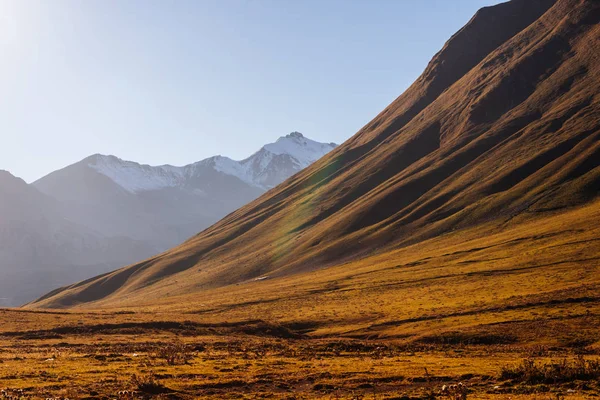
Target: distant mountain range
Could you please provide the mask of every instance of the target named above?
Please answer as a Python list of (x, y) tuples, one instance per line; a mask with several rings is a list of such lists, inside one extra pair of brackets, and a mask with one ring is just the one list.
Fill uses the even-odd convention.
[(53, 172), (30, 185), (4, 171), (0, 172), (0, 258), (0, 305), (17, 305), (31, 300), (56, 287), (90, 277), (159, 253), (185, 240), (304, 168), (336, 147), (335, 143), (319, 143), (294, 132), (262, 148), (247, 159), (237, 161), (221, 156), (215, 156), (184, 167), (143, 165), (115, 157), (96, 154), (63, 169)]

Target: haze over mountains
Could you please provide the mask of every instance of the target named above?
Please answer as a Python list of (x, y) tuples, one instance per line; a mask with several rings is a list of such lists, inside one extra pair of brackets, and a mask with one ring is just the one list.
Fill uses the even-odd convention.
[(95, 155), (46, 176), (30, 185), (6, 172), (0, 172), (0, 272), (0, 305), (18, 305), (31, 300), (56, 287), (81, 280), (157, 254), (183, 241), (302, 169), (334, 148), (334, 143), (318, 143), (295, 131), (262, 148), (245, 160), (235, 161), (219, 155), (184, 167), (142, 165), (113, 156)]
[[(390, 252), (454, 234), (485, 235), (504, 232), (539, 219), (549, 228), (554, 220), (561, 230), (551, 235), (567, 235), (576, 224), (581, 231), (581, 214), (567, 214), (577, 206), (588, 205), (595, 211), (600, 187), (600, 58), (600, 3), (592, 0), (517, 0), (481, 9), (466, 26), (452, 36), (413, 85), (351, 139), (308, 168), (181, 245), (158, 256), (99, 277), (52, 292), (33, 305), (41, 307), (119, 307), (137, 304), (158, 304), (173, 298), (214, 290), (236, 290), (236, 285), (285, 279)], [(333, 292), (344, 282), (336, 279), (326, 286)]]

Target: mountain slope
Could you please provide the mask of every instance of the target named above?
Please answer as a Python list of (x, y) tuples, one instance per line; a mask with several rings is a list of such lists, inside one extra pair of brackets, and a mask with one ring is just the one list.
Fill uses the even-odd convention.
[(4, 171), (0, 171), (0, 261), (0, 305), (19, 305), (59, 285), (63, 285), (77, 279), (84, 279), (94, 274), (108, 271), (117, 267), (125, 260), (132, 262), (150, 251), (144, 244), (124, 237), (107, 238), (91, 230), (68, 221), (60, 212), (60, 206), (55, 200), (41, 193), (30, 185)]
[(515, 0), (480, 10), (466, 26), (453, 36), (433, 59), (421, 77), (394, 102), (353, 137), (330, 154), (276, 188), (176, 248), (154, 258), (92, 280), (58, 290), (38, 302), (33, 306), (62, 307), (86, 303), (93, 307), (118, 306), (166, 301), (169, 297), (196, 293), (260, 279), (284, 278), (350, 262), (443, 237), (459, 238), (474, 230), (483, 237), (549, 217), (560, 226), (561, 215), (570, 213), (572, 207), (597, 202), (600, 185), (600, 62), (597, 49), (600, 45), (600, 3), (590, 0)]

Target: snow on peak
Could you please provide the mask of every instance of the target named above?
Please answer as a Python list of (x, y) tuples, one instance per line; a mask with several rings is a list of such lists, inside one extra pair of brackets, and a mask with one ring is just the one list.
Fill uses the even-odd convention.
[(181, 168), (175, 167), (169, 165), (157, 166), (142, 165), (135, 162), (126, 161), (111, 155), (107, 156), (97, 154), (87, 159), (86, 160), (89, 167), (106, 176), (122, 187), (126, 190), (133, 193), (143, 191), (155, 190), (179, 185), (183, 180), (183, 172)]
[(253, 185), (253, 183), (249, 178), (248, 180), (247, 172), (241, 163), (237, 161), (231, 159), (227, 157), (220, 156), (212, 157), (213, 163), (214, 161), (213, 168), (216, 170), (225, 174), (234, 176), (249, 184)]
[(182, 167), (177, 167), (169, 165), (151, 166), (123, 160), (114, 156), (109, 156), (98, 154), (89, 157), (83, 161), (89, 167), (106, 176), (131, 193), (155, 190), (185, 185), (187, 179), (193, 177), (198, 170), (204, 168), (211, 168), (222, 173), (236, 177), (250, 185), (264, 189), (269, 189), (320, 158), (338, 145), (331, 143), (320, 143), (307, 138), (298, 132), (293, 132), (272, 143), (268, 144), (248, 158), (241, 161), (236, 161), (224, 156), (216, 156)]
[(284, 137), (280, 137), (275, 143), (267, 144), (262, 148), (276, 155), (285, 154), (289, 155), (298, 161), (301, 168), (304, 168), (317, 160), (338, 146), (333, 143), (322, 143), (314, 141), (305, 137), (300, 132), (293, 132)]

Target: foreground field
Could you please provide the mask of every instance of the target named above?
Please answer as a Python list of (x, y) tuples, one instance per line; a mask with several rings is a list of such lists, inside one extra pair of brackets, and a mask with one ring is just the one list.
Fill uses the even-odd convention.
[[(0, 310), (0, 387), (8, 388), (7, 396), (46, 398), (174, 398), (374, 399), (443, 398), (441, 387), (461, 382), (468, 386), (468, 398), (495, 399), (529, 399), (590, 398), (600, 395), (600, 230), (593, 221), (600, 220), (599, 202), (542, 219), (523, 220), (508, 229), (492, 224), (319, 271), (273, 279), (268, 277), (233, 286), (171, 297), (161, 302), (126, 304), (118, 308), (103, 307), (102, 302), (67, 311)], [(134, 390), (134, 395), (119, 391)]]
[[(217, 399), (240, 398), (305, 399), (400, 399), (444, 397), (439, 394), (442, 386), (462, 382), (468, 386), (468, 398), (556, 399), (565, 396), (575, 399), (596, 396), (600, 390), (600, 358), (597, 350), (581, 344), (574, 347), (525, 346), (516, 344), (468, 343), (478, 341), (455, 336), (453, 343), (410, 343), (400, 340), (373, 340), (337, 338), (311, 338), (285, 326), (256, 321), (229, 323), (200, 323), (198, 317), (183, 314), (169, 320), (167, 314), (91, 313), (51, 313), (4, 311), (0, 313), (3, 323), (0, 335), (0, 381), (8, 396), (40, 398), (206, 398)], [(525, 358), (534, 363), (526, 369), (519, 369)], [(188, 321), (175, 321), (185, 317)], [(501, 342), (498, 338), (486, 337)]]
[(136, 390), (135, 397), (194, 398), (371, 399), (442, 398), (441, 387), (462, 382), (468, 386), (468, 398), (528, 399), (591, 398), (600, 395), (600, 256), (600, 201), (587, 206), (512, 219), (510, 226), (497, 221), (324, 269), (281, 277), (264, 277), (229, 286), (186, 293), (176, 280), (169, 289), (177, 294), (159, 301), (134, 295), (115, 307), (99, 301), (68, 310), (0, 310), (0, 387), (24, 391), (11, 393), (41, 398), (129, 398), (118, 391)]

